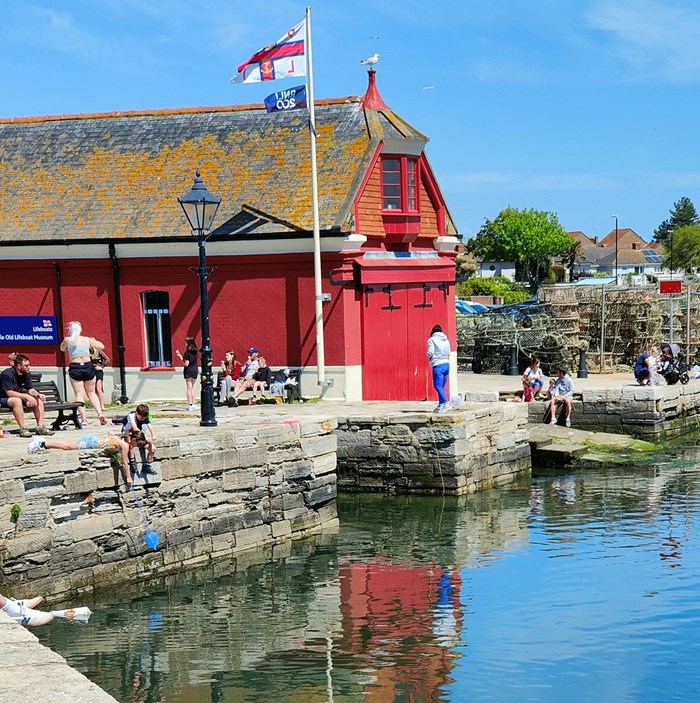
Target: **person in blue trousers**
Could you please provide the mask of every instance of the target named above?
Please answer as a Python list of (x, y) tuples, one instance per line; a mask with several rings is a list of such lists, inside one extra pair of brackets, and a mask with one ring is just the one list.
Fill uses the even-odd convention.
[(440, 325), (436, 325), (432, 328), (427, 345), (427, 356), (429, 360), (432, 371), (433, 384), (438, 397), (438, 405), (433, 412), (440, 413), (447, 412), (451, 406), (445, 390), (448, 380), (450, 367), (449, 363), (451, 350), (449, 341), (446, 335), (444, 334)]

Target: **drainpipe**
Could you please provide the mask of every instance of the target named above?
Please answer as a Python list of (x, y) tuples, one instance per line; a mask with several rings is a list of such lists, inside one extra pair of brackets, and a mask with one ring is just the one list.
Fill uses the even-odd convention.
[[(52, 261), (56, 276), (56, 300), (55, 311), (57, 322), (59, 342), (62, 338), (64, 327), (62, 309), (62, 283), (60, 266), (57, 262)], [(65, 360), (64, 352), (60, 352), (60, 363), (58, 366), (61, 371), (60, 377), (62, 381), (62, 395), (64, 399), (67, 398), (67, 386)]]
[(109, 255), (112, 263), (115, 298), (116, 326), (119, 361), (119, 367), (121, 390), (120, 403), (124, 404), (128, 403), (129, 399), (126, 393), (125, 351), (121, 299), (120, 276), (119, 262), (116, 255), (115, 244), (109, 243)]

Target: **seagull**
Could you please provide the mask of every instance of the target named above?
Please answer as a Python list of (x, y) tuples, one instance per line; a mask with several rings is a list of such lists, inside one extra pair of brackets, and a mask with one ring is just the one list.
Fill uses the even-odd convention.
[(429, 86), (425, 86), (421, 89), (426, 91), (430, 90), (433, 90), (434, 88), (435, 87), (431, 85)]
[(376, 40), (380, 39), (380, 35), (374, 35), (369, 37), (370, 39), (374, 39)]
[(375, 53), (374, 55), (365, 59), (360, 62), (362, 64), (368, 65), (372, 67), (377, 63), (380, 57), (380, 53)]

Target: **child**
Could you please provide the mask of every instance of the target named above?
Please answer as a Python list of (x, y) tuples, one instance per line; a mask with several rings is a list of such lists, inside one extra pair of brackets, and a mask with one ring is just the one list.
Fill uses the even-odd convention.
[(38, 453), (50, 449), (73, 450), (102, 449), (113, 454), (119, 452), (122, 472), (127, 486), (131, 487), (133, 482), (129, 469), (129, 446), (124, 440), (110, 433), (107, 437), (102, 438), (92, 434), (84, 435), (68, 442), (52, 439), (46, 439), (35, 435), (26, 449), (29, 454)]
[(522, 398), (524, 402), (533, 402), (535, 397), (535, 390), (532, 385), (531, 381), (527, 378), (523, 378), (523, 393)]
[[(137, 406), (135, 410), (127, 415), (122, 430), (122, 436), (129, 446), (129, 466), (132, 473), (138, 472), (138, 468), (134, 453), (134, 448), (139, 448), (142, 459), (142, 473), (152, 475), (157, 473), (152, 464), (155, 453), (155, 432), (150, 422), (150, 410), (148, 404), (142, 403)], [(146, 435), (146, 427), (148, 431)]]

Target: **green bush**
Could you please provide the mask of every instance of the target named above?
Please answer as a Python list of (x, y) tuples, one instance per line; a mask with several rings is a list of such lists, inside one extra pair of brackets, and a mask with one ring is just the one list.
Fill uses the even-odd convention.
[(472, 278), (456, 285), (456, 292), (459, 297), (466, 298), (474, 296), (489, 296), (502, 297), (505, 304), (524, 302), (532, 297), (529, 291), (524, 287), (511, 281), (504, 277), (497, 276), (489, 278)]

